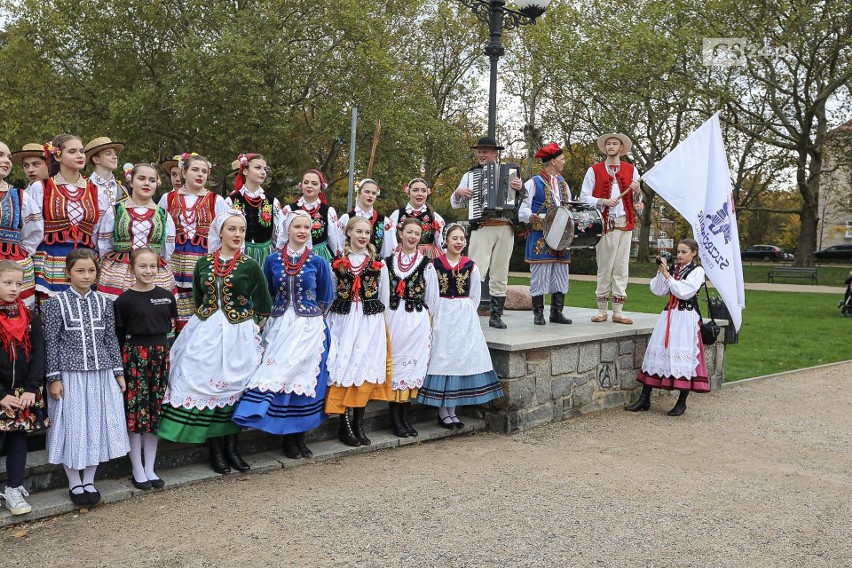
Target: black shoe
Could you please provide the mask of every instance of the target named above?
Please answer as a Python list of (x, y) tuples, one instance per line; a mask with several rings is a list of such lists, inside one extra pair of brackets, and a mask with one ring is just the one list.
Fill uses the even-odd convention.
[(84, 492), (78, 493), (74, 493), (73, 490), (84, 486), (78, 485), (73, 488), (69, 489), (69, 496), (73, 504), (80, 506), (85, 506), (89, 504), (88, 495)]
[(283, 436), (283, 453), (287, 458), (296, 460), (302, 457), (296, 442), (295, 438), (296, 434), (287, 434)]
[(453, 416), (452, 418), (451, 416), (453, 426), (457, 429), (461, 429), (465, 427), (465, 425), (457, 416)]
[(400, 418), (410, 437), (417, 437), (419, 432), (413, 427), (409, 421), (409, 410), (412, 402), (406, 402), (401, 404), (401, 411)]
[(209, 455), (211, 467), (214, 472), (220, 474), (226, 474), (231, 472), (231, 469), (225, 460), (223, 449), (223, 438), (221, 437), (208, 438)]
[(670, 416), (680, 416), (685, 413), (686, 407), (686, 400), (690, 391), (681, 391), (675, 406), (667, 413)]
[(361, 445), (367, 446), (371, 445), (371, 441), (365, 434), (363, 422), (365, 411), (365, 407), (361, 407), (359, 408), (353, 408), (353, 414), (352, 429), (354, 433)]
[(549, 317), (550, 322), (564, 324), (572, 324), (572, 320), (562, 315), (563, 312), (565, 295), (561, 293), (554, 293), (551, 295), (550, 318)]
[(340, 415), (340, 418), (338, 434), (339, 440), (346, 445), (353, 447), (357, 447), (361, 445), (359, 440), (353, 431), (352, 422), (352, 408), (346, 408), (343, 414)]
[(162, 479), (158, 478), (159, 479), (149, 480), (153, 489), (160, 489), (164, 487), (165, 483)]
[(224, 450), (225, 456), (230, 465), (240, 472), (248, 471), (252, 467), (247, 463), (245, 462), (239, 453), (237, 443), (237, 434), (225, 436), (225, 445)]
[(143, 482), (139, 482), (131, 475), (131, 481), (134, 487), (140, 490), (146, 491), (151, 489), (153, 485), (151, 481), (147, 480)]
[[(83, 485), (84, 491), (84, 495), (86, 496), (88, 505), (90, 506), (94, 506), (100, 503), (101, 499), (101, 495), (92, 483)], [(93, 489), (93, 491), (85, 491), (85, 488), (91, 486)]]
[(312, 452), (305, 443), (304, 440), (305, 433), (301, 432), (293, 435), (295, 440), (296, 446), (300, 453), (303, 458), (312, 458), (313, 454)]
[(401, 418), (402, 403), (390, 402), (389, 405), (392, 423), (392, 431), (394, 435), (400, 438), (405, 438), (409, 437), (409, 433)]
[(544, 311), (544, 296), (531, 296), (532, 301), (534, 317), (534, 325), (546, 325), (546, 321), (543, 315)]
[(650, 408), (650, 396), (653, 388), (646, 385), (643, 388), (639, 398), (637, 401), (630, 405), (625, 407), (625, 410), (632, 412), (644, 411), (648, 411)]
[(500, 317), (503, 315), (503, 309), (505, 302), (505, 297), (496, 297), (492, 296), (490, 303), (490, 311), (489, 326), (498, 329), (506, 329), (507, 327)]
[(448, 416), (443, 418), (438, 417), (438, 422), (440, 426), (446, 429), (452, 430), (456, 428), (455, 424), (452, 422), (452, 418)]

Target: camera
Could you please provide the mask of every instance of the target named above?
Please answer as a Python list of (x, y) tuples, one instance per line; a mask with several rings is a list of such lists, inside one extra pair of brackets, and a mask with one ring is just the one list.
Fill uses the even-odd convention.
[(665, 260), (667, 266), (673, 266), (673, 258), (671, 252), (663, 251), (657, 256), (656, 261), (656, 265), (661, 265), (663, 260)]

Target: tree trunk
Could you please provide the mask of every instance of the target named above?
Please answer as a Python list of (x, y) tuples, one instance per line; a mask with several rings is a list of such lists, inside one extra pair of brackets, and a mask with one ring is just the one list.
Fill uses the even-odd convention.
[(819, 189), (822, 165), (822, 156), (818, 153), (812, 153), (806, 167), (803, 162), (807, 159), (807, 155), (800, 159), (797, 175), (801, 194), (803, 198), (803, 202), (800, 214), (800, 231), (794, 261), (795, 266), (809, 267), (814, 265), (814, 254), (816, 247), (819, 219)]

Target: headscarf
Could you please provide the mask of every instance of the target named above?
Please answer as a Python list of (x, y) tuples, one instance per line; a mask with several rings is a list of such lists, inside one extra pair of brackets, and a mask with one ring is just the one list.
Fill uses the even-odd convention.
[[(310, 214), (303, 210), (296, 210), (294, 211), (290, 211), (285, 218), (283, 224), (283, 229), (281, 238), (278, 239), (279, 243), (279, 248), (283, 249), (289, 241), (289, 227), (292, 221), (297, 217), (303, 217), (312, 222), (313, 220)], [(312, 240), (309, 238), (306, 244), (308, 248), (312, 248)]]
[(208, 251), (213, 252), (219, 249), (222, 245), (220, 234), (226, 220), (232, 217), (241, 217), (245, 222), (245, 216), (243, 212), (237, 209), (229, 208), (223, 213), (216, 216), (210, 226), (208, 237)]

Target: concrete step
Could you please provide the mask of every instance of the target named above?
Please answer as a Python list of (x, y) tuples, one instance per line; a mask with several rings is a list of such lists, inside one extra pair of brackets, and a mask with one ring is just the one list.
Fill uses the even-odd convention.
[[(465, 428), (460, 430), (448, 430), (440, 427), (435, 419), (415, 424), (420, 436), (413, 438), (397, 438), (386, 430), (368, 432), (372, 445), (354, 448), (345, 446), (334, 438), (309, 444), (315, 456), (310, 459), (291, 460), (283, 456), (278, 437), (263, 435), (274, 439), (276, 449), (243, 455), (253, 469), (244, 474), (234, 473), (228, 475), (245, 475), (295, 467), (308, 463), (319, 462), (342, 457), (398, 447), (444, 438), (469, 434), (487, 429), (486, 421), (480, 419), (464, 417)], [(32, 512), (25, 515), (12, 516), (5, 508), (0, 508), (0, 527), (7, 526), (74, 511), (78, 508), (70, 501), (63, 473), (62, 487), (33, 493), (27, 500), (33, 508)], [(217, 479), (222, 477), (211, 470), (206, 462), (206, 451), (202, 462), (157, 470), (166, 484), (165, 491), (190, 484)], [(102, 496), (102, 503), (112, 503), (128, 499), (140, 493), (149, 493), (156, 490), (142, 491), (134, 488), (130, 481), (129, 472), (122, 477), (113, 477), (99, 481), (96, 485)], [(99, 469), (99, 473), (109, 464), (103, 464)]]

